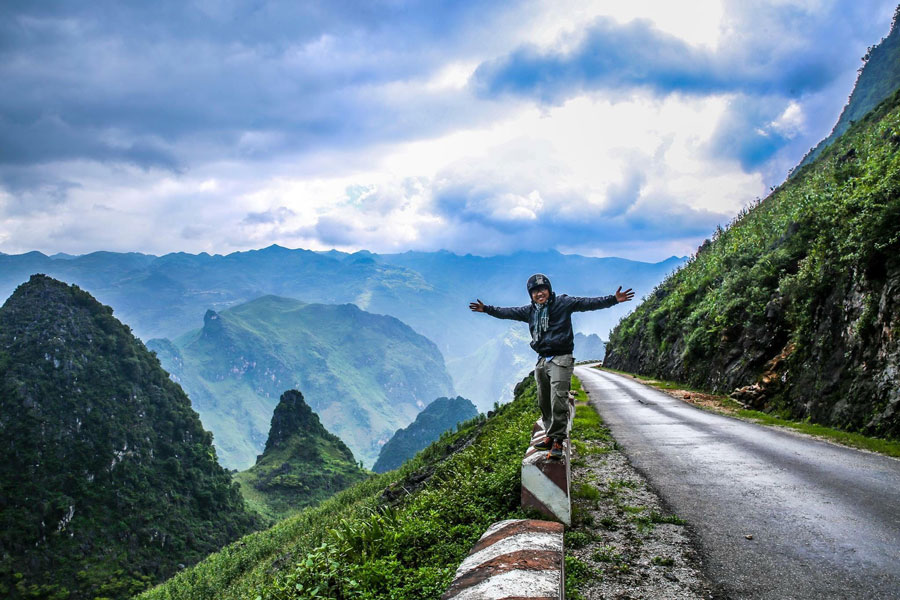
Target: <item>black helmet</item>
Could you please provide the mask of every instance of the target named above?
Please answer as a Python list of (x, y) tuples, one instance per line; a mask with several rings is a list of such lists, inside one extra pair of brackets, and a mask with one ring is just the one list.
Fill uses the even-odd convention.
[(546, 275), (539, 273), (533, 275), (528, 279), (527, 284), (527, 290), (529, 294), (535, 289), (539, 287), (545, 287), (552, 292), (551, 284), (549, 279)]

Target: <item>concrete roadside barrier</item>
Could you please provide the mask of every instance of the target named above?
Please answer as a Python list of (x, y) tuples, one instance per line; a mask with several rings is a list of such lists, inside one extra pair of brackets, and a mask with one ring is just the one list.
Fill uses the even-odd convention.
[[(539, 418), (534, 425), (531, 443), (522, 461), (521, 482), (522, 482), (521, 497), (522, 506), (533, 508), (549, 517), (557, 519), (567, 526), (571, 525), (571, 511), (570, 488), (571, 477), (570, 462), (570, 447), (568, 439), (563, 443), (563, 459), (549, 459), (546, 451), (534, 449), (534, 444), (542, 440), (545, 434), (541, 420)], [(574, 393), (569, 393), (569, 418), (567, 428), (567, 433), (571, 431), (575, 409), (575, 400)]]
[(454, 581), (441, 598), (445, 600), (510, 600), (515, 599), (564, 600), (564, 564), (563, 527), (560, 523), (538, 520), (506, 520), (492, 524), (475, 545), (457, 570)]

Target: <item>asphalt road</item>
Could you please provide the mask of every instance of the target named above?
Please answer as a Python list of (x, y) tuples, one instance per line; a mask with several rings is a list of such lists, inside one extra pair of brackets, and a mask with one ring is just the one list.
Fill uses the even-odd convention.
[(837, 446), (803, 436), (703, 411), (629, 378), (579, 366), (575, 372), (590, 395), (590, 399), (634, 466), (645, 475), (672, 511), (685, 520), (696, 535), (707, 574), (723, 596), (736, 599), (877, 599), (900, 598), (900, 460)]

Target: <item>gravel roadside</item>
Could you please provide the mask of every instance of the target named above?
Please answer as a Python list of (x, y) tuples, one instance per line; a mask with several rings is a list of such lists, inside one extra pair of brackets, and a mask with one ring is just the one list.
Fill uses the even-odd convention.
[(718, 598), (708, 580), (702, 575), (699, 556), (683, 521), (666, 510), (657, 494), (649, 487), (645, 479), (630, 465), (580, 387), (576, 384), (577, 398), (575, 421), (572, 432), (572, 488), (573, 524), (566, 534), (567, 597), (571, 600), (614, 599), (640, 599), (669, 600)]

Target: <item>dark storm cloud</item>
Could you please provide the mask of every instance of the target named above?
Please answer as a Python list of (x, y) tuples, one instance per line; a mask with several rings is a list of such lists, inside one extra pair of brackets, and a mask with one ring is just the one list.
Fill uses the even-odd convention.
[(623, 24), (607, 17), (598, 18), (582, 33), (580, 41), (570, 50), (543, 50), (529, 44), (478, 66), (472, 84), (483, 96), (499, 96), (508, 94), (532, 97), (544, 102), (557, 103), (591, 90), (631, 90), (637, 88), (661, 95), (676, 93), (695, 95), (734, 93), (796, 97), (822, 89), (844, 70), (848, 63), (858, 63), (857, 57), (847, 52), (847, 40), (872, 40), (873, 5), (886, 3), (835, 3), (813, 12), (789, 6), (764, 8), (757, 3), (730, 3), (728, 30), (716, 50), (693, 46), (679, 38), (658, 29), (649, 21), (639, 19)]
[(139, 2), (6, 2), (0, 20), (0, 76), (4, 91), (0, 96), (0, 165), (41, 163), (78, 158), (168, 169), (185, 168), (198, 161), (225, 157), (264, 158), (278, 154), (411, 136), (451, 125), (426, 117), (439, 109), (449, 114), (463, 110), (449, 97), (387, 98), (372, 92), (379, 86), (427, 75), (455, 47), (466, 45), (457, 38), (472, 30), (471, 22), (485, 16), (480, 3), (388, 2), (164, 2)]

